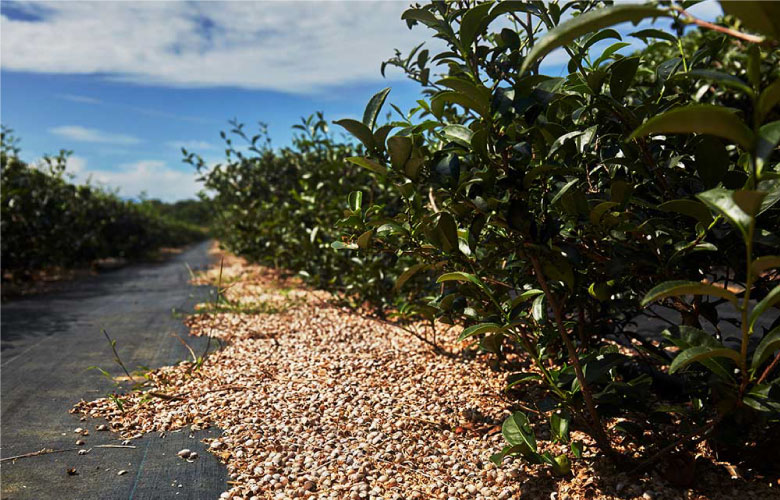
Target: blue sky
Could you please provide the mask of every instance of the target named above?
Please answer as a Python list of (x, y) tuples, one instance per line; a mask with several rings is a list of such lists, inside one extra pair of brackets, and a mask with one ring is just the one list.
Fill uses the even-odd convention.
[[(75, 151), (68, 168), (79, 182), (87, 179), (118, 188), (122, 196), (135, 197), (141, 192), (170, 201), (194, 196), (199, 188), (190, 167), (181, 163), (181, 145), (199, 153), (209, 162), (218, 162), (224, 153), (218, 134), (232, 117), (253, 126), (258, 121), (268, 122), (274, 146), (287, 145), (292, 135), (291, 126), (313, 111), (324, 111), (327, 118), (359, 117), (369, 97), (385, 86), (393, 87), (389, 100), (407, 110), (419, 96), (417, 87), (390, 70), (383, 80), (378, 65), (398, 48), (404, 51), (430, 38), (424, 26), (409, 31), (400, 17), (408, 2), (377, 2), (17, 2), (1, 2), (0, 119), (22, 139), (22, 157), (30, 162), (62, 148)], [(716, 4), (709, 2), (696, 8), (699, 15), (710, 20), (720, 11)], [(547, 69), (552, 70), (565, 59), (553, 54)]]

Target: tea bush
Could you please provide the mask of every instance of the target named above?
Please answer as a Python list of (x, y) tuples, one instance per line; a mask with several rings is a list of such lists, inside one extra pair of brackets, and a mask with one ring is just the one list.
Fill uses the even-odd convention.
[(91, 186), (70, 184), (65, 176), (66, 151), (57, 156), (45, 158), (41, 165), (29, 165), (18, 158), (19, 150), (10, 130), (4, 128), (2, 134), (2, 156), (0, 164), (0, 175), (2, 179), (2, 193), (0, 197), (0, 215), (2, 227), (2, 270), (4, 278), (24, 278), (31, 272), (55, 266), (71, 267), (89, 264), (92, 260), (110, 257), (138, 258), (163, 246), (177, 246), (205, 238), (205, 229), (160, 214), (151, 204), (123, 200), (113, 194)]
[[(250, 157), (231, 147), (228, 162), (207, 173), (198, 157), (206, 186), (217, 191), (214, 201), (227, 247), (260, 261), (301, 272), (315, 283), (412, 316), (464, 325), (460, 339), (496, 356), (509, 371), (507, 389), (542, 382), (550, 396), (533, 404), (534, 416), (515, 411), (502, 426), (507, 446), (492, 458), (499, 464), (507, 454), (549, 465), (556, 474), (568, 473), (569, 456), (538, 453), (532, 423), (547, 418), (555, 439), (570, 444), (572, 457), (580, 457), (583, 443), (571, 442), (568, 429), (576, 426), (591, 435), (600, 451), (622, 465), (633, 463), (628, 457), (643, 453), (647, 467), (664, 454), (706, 438), (722, 454), (771, 466), (773, 440), (755, 437), (780, 435), (780, 322), (777, 318), (780, 209), (780, 154), (779, 6), (768, 2), (721, 2), (727, 15), (714, 24), (698, 20), (683, 10), (694, 2), (614, 5), (610, 2), (455, 2), (414, 5), (402, 15), (410, 28), (421, 24), (447, 47), (437, 54), (420, 47), (386, 61), (422, 85), (424, 97), (407, 114), (395, 106), (387, 124), (378, 124), (389, 89), (380, 92), (369, 101), (362, 121), (347, 119), (336, 121), (360, 142), (357, 147), (328, 137), (322, 115), (305, 121), (292, 147), (276, 151), (246, 137), (239, 126), (233, 132), (249, 141)], [(569, 61), (561, 76), (543, 75), (540, 64), (555, 51), (565, 50)], [(671, 20), (674, 29), (636, 28), (625, 36), (614, 25), (653, 19)], [(645, 49), (627, 56), (620, 53), (628, 37), (644, 41)], [(655, 335), (638, 332), (637, 321), (662, 323)], [(522, 353), (530, 368), (507, 361), (509, 353)], [(684, 35), (689, 23), (701, 28)]]

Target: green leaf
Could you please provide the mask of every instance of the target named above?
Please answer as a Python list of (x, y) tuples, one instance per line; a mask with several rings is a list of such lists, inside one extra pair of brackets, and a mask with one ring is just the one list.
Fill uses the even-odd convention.
[(348, 196), (348, 205), (350, 209), (354, 212), (360, 211), (362, 207), (362, 203), (363, 195), (362, 191), (352, 191)]
[(388, 147), (391, 159), (391, 164), (394, 169), (401, 169), (408, 160), (412, 150), (412, 140), (408, 137), (395, 135), (387, 140)]
[(552, 206), (571, 188), (578, 182), (578, 179), (573, 179), (567, 183), (555, 194), (550, 203)]
[(744, 92), (747, 96), (752, 97), (754, 94), (753, 89), (745, 82), (736, 76), (712, 70), (696, 69), (679, 75), (679, 78), (691, 78), (702, 79), (718, 83), (724, 86)]
[(542, 322), (546, 316), (545, 299), (545, 295), (538, 295), (534, 300), (532, 304), (532, 318), (537, 322)]
[(379, 174), (386, 175), (388, 170), (383, 166), (374, 161), (367, 158), (359, 157), (349, 157), (345, 159), (348, 160), (347, 161), (362, 167)]
[(671, 296), (698, 295), (706, 295), (724, 298), (736, 305), (738, 300), (734, 294), (726, 289), (710, 284), (692, 281), (669, 281), (661, 284), (650, 290), (643, 299), (641, 303), (642, 308), (653, 302)]
[(780, 142), (780, 120), (762, 125), (759, 130), (755, 153), (757, 164), (758, 175), (760, 176), (765, 163)]
[(360, 249), (365, 250), (369, 247), (371, 239), (373, 235), (373, 230), (368, 230), (363, 233), (359, 236), (357, 240), (357, 244)]
[(673, 34), (657, 29), (644, 29), (629, 34), (628, 36), (631, 36), (643, 40), (646, 44), (648, 40), (653, 38), (664, 40), (669, 42), (676, 46), (677, 42), (677, 38)]
[(572, 441), (571, 445), (570, 443), (570, 448), (573, 454), (577, 459), (582, 458), (583, 447), (583, 443), (580, 441)]
[(473, 110), (484, 117), (489, 117), (489, 107), (475, 100), (468, 95), (457, 91), (441, 91), (435, 95), (431, 101), (431, 106), (432, 110), (443, 108), (442, 107), (444, 103), (448, 102), (459, 105), (468, 110)]
[(640, 57), (636, 56), (634, 57), (628, 57), (620, 59), (611, 65), (610, 84), (610, 93), (613, 98), (620, 101), (625, 95), (636, 74), (640, 61)]
[(469, 282), (475, 285), (483, 291), (491, 300), (495, 304), (500, 308), (500, 306), (495, 299), (489, 287), (476, 276), (475, 275), (463, 272), (450, 272), (452, 273), (447, 273), (441, 276), (437, 279), (437, 283), (440, 283), (450, 281)]
[(580, 36), (597, 31), (616, 24), (629, 21), (635, 24), (646, 18), (671, 17), (670, 12), (643, 5), (631, 5), (626, 4), (596, 9), (571, 19), (560, 24), (551, 30), (533, 46), (524, 60), (519, 72), (522, 75), (539, 60), (554, 50), (570, 43)]
[(449, 88), (465, 95), (481, 108), (485, 109), (489, 108), (491, 96), (490, 90), (480, 83), (478, 84), (463, 78), (449, 77), (437, 81), (438, 84)]
[(717, 213), (723, 216), (742, 233), (744, 239), (748, 239), (748, 231), (753, 219), (750, 215), (744, 212), (736, 202), (734, 198), (734, 191), (727, 190), (722, 188), (716, 188), (696, 195), (700, 200)]
[(763, 122), (764, 117), (769, 114), (772, 109), (780, 102), (780, 79), (777, 79), (762, 91), (759, 96), (756, 107), (756, 112), (758, 115), (758, 122)]
[(415, 8), (417, 9), (408, 9), (402, 14), (401, 19), (409, 21), (412, 20), (421, 22), (427, 26), (433, 28), (437, 28), (441, 22), (430, 11), (423, 9)]
[(406, 282), (418, 272), (429, 267), (429, 265), (424, 263), (419, 263), (409, 267), (398, 277), (394, 286), (394, 290), (398, 291)]
[(713, 188), (721, 182), (726, 174), (730, 165), (729, 154), (719, 138), (709, 135), (701, 135), (695, 147), (695, 159), (694, 163), (697, 173), (705, 185), (708, 189)]
[(534, 435), (526, 415), (519, 411), (514, 413), (503, 422), (502, 429), (502, 433), (506, 441), (512, 445), (526, 445), (531, 451), (536, 452), (537, 447)]
[(464, 48), (468, 47), (473, 44), (478, 34), (486, 28), (490, 20), (488, 13), (492, 7), (492, 2), (485, 2), (470, 9), (463, 15), (460, 27), (460, 35), (461, 43)]
[(434, 228), (434, 233), (437, 237), (440, 247), (446, 252), (450, 252), (456, 250), (458, 247), (458, 239), (456, 223), (452, 215), (446, 212), (441, 212), (439, 218)]
[(672, 110), (650, 119), (631, 133), (630, 139), (634, 139), (651, 134), (690, 133), (708, 134), (724, 138), (740, 145), (747, 151), (752, 151), (755, 143), (755, 135), (734, 113), (721, 106), (703, 104), (682, 107)]
[(765, 256), (755, 259), (751, 265), (751, 268), (754, 275), (758, 276), (764, 271), (768, 269), (776, 268), (780, 268), (780, 256), (774, 255)]
[(780, 303), (780, 284), (771, 290), (762, 300), (758, 302), (752, 310), (749, 317), (749, 328), (752, 332), (756, 322), (759, 318), (768, 308), (772, 307), (776, 304)]
[(669, 368), (669, 374), (672, 374), (684, 367), (692, 363), (716, 357), (724, 357), (734, 360), (738, 365), (740, 362), (740, 354), (735, 350), (723, 347), (717, 348), (706, 346), (697, 346), (685, 350), (678, 354), (672, 362)]
[(482, 323), (480, 324), (474, 325), (463, 330), (459, 336), (456, 342), (461, 342), (466, 339), (472, 336), (487, 333), (501, 332), (505, 332), (505, 328), (497, 323)]
[(679, 199), (665, 202), (658, 206), (659, 210), (667, 212), (673, 212), (692, 217), (706, 226), (712, 223), (713, 218), (709, 209), (702, 203), (695, 200)]
[(451, 124), (453, 125), (448, 125), (442, 129), (442, 133), (449, 139), (454, 142), (456, 142), (468, 148), (470, 146), (473, 133), (469, 128), (458, 124)]
[(391, 89), (389, 88), (385, 88), (374, 95), (369, 101), (365, 109), (363, 117), (363, 124), (371, 131), (373, 131), (377, 117)]
[(349, 249), (358, 249), (358, 246), (355, 244), (347, 244), (343, 242), (339, 241), (338, 241), (331, 243), (331, 247), (336, 250)]
[(753, 371), (757, 370), (764, 362), (767, 359), (776, 351), (780, 348), (780, 327), (777, 327), (766, 334), (754, 351), (752, 361), (751, 367)]
[(566, 444), (569, 440), (569, 419), (563, 415), (556, 413), (552, 413), (550, 416), (550, 426), (552, 435), (555, 440)]
[(373, 134), (370, 128), (365, 125), (365, 124), (353, 119), (342, 119), (333, 122), (344, 128), (355, 137), (370, 151), (375, 148), (375, 143)]

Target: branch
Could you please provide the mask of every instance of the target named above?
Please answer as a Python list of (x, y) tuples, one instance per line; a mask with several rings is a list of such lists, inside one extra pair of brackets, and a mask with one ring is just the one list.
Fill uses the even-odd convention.
[(687, 21), (700, 27), (714, 30), (748, 42), (760, 44), (767, 40), (763, 37), (748, 34), (711, 23), (695, 17), (679, 6), (672, 6), (673, 9), (681, 13), (685, 17)]

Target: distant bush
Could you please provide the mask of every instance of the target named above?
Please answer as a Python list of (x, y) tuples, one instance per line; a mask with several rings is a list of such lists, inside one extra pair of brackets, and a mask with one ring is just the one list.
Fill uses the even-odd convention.
[(2, 277), (22, 277), (30, 272), (54, 266), (73, 267), (87, 264), (96, 259), (111, 257), (138, 258), (161, 247), (185, 244), (205, 237), (204, 230), (188, 222), (183, 222), (161, 214), (158, 208), (149, 203), (140, 203), (121, 199), (114, 194), (88, 185), (74, 185), (65, 178), (66, 151), (55, 157), (46, 157), (40, 165), (30, 165), (19, 159), (16, 142), (8, 129), (2, 131), (2, 156), (0, 165), (2, 181), (2, 193), (0, 197), (0, 220), (2, 235)]

